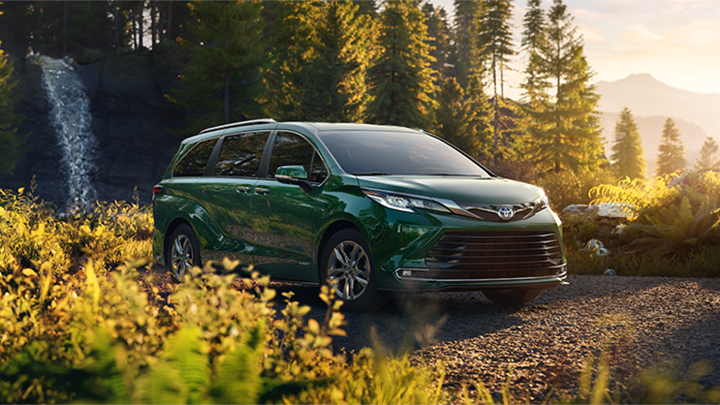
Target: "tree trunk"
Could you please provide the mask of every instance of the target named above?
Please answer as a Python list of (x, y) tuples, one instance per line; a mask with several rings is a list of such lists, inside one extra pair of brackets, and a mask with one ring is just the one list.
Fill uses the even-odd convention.
[(156, 39), (157, 39), (156, 16), (156, 5), (155, 0), (151, 0), (151, 30), (152, 46), (154, 47), (157, 42)]
[(161, 43), (163, 40), (163, 23), (162, 25), (163, 17), (163, 6), (162, 2), (158, 2), (157, 6), (158, 12), (158, 16), (156, 24), (157, 28), (158, 39), (158, 43)]
[(143, 28), (144, 12), (144, 0), (141, 0), (138, 5), (138, 19), (139, 17), (138, 24), (138, 39), (139, 49), (143, 49), (143, 40), (144, 32)]
[[(224, 106), (225, 124), (230, 123), (230, 72), (228, 71), (225, 75), (225, 89)], [(226, 34), (225, 43), (225, 49), (229, 49), (229, 44), (230, 38), (228, 34)]]
[(168, 40), (172, 40), (172, 29), (171, 31), (172, 25), (172, 8), (173, 2), (171, 1), (169, 2), (168, 3), (167, 24), (166, 39)]
[(113, 12), (114, 10), (115, 39), (114, 37), (115, 47), (115, 51), (116, 55), (119, 55), (120, 51), (119, 38), (119, 30), (118, 11), (117, 0), (112, 1), (114, 5)]

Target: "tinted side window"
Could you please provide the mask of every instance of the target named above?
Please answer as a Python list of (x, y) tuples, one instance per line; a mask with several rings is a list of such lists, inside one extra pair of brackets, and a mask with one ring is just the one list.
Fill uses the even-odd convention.
[(277, 136), (274, 145), (270, 162), (270, 167), (268, 172), (268, 176), (273, 178), (278, 167), (290, 165), (302, 165), (310, 175), (309, 181), (316, 182), (321, 182), (327, 174), (325, 167), (321, 159), (311, 144), (306, 140), (297, 134), (285, 132), (280, 132)]
[(217, 141), (217, 139), (210, 139), (202, 142), (196, 145), (191, 151), (187, 153), (175, 167), (173, 171), (173, 176), (177, 177), (188, 176), (203, 176), (208, 160)]
[(223, 142), (215, 169), (214, 175), (221, 176), (257, 177), (260, 161), (269, 132), (251, 132), (226, 137)]

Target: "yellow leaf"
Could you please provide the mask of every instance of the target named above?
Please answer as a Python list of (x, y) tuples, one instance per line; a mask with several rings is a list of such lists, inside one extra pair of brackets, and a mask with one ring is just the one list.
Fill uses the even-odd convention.
[(320, 329), (319, 324), (316, 320), (313, 319), (309, 319), (308, 322), (308, 331), (309, 331), (314, 334), (318, 334), (320, 333)]
[(22, 270), (22, 272), (23, 274), (28, 277), (37, 277), (37, 273), (33, 270), (29, 268), (26, 268)]

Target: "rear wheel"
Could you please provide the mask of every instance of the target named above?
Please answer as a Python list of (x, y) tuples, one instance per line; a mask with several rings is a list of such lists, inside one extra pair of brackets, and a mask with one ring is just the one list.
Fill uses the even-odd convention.
[(524, 305), (528, 303), (538, 296), (542, 290), (540, 289), (485, 289), (487, 290), (482, 290), (483, 294), (494, 303), (500, 305)]
[(342, 309), (352, 312), (370, 312), (378, 310), (388, 302), (388, 296), (377, 290), (375, 270), (367, 243), (361, 233), (354, 229), (346, 228), (333, 235), (325, 246), (321, 257), (320, 268), (321, 281), (330, 285), (336, 296), (344, 302)]
[(168, 256), (166, 263), (173, 279), (177, 282), (183, 281), (184, 276), (192, 267), (201, 265), (199, 250), (197, 239), (191, 227), (186, 224), (181, 224), (174, 229), (169, 239), (167, 250)]

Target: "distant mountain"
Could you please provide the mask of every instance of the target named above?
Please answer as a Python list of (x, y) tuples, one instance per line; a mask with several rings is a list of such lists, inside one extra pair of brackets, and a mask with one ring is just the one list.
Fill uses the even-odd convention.
[(667, 117), (672, 117), (681, 133), (689, 164), (693, 164), (706, 137), (711, 136), (720, 143), (720, 94), (703, 94), (675, 88), (657, 80), (649, 74), (633, 74), (623, 79), (612, 82), (601, 81), (596, 84), (596, 91), (601, 95), (600, 108), (605, 114), (603, 121), (604, 130), (603, 134), (607, 142), (606, 148), (609, 154), (609, 148), (614, 142), (614, 129), (620, 111), (626, 106), (630, 109), (638, 125), (646, 157), (652, 173), (663, 126)]

